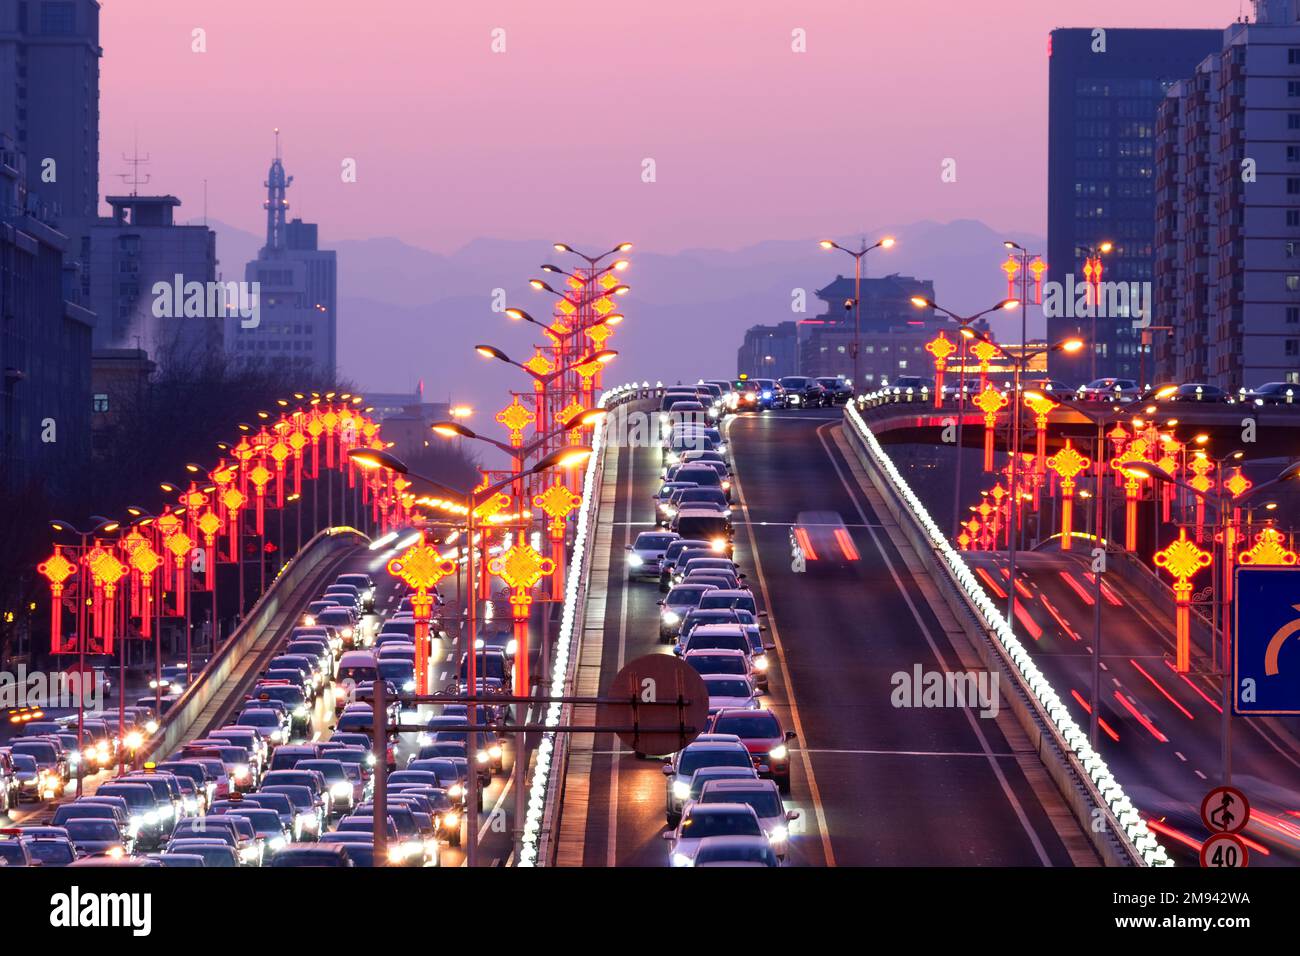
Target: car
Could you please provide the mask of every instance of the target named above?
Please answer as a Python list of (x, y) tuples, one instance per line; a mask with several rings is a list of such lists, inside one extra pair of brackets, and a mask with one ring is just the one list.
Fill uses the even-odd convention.
[(197, 868), (206, 867), (206, 859), (201, 854), (173, 852), (165, 851), (166, 852), (148, 854), (147, 859), (156, 861), (165, 867)]
[(18, 803), (19, 787), (17, 777), (14, 771), (13, 761), (7, 748), (0, 747), (0, 813), (7, 814), (16, 808)]
[(671, 574), (677, 560), (684, 552), (695, 551), (704, 554), (712, 554), (710, 541), (700, 539), (678, 538), (669, 545), (661, 559), (659, 580), (661, 591), (667, 593), (671, 584)]
[(291, 843), (274, 856), (268, 865), (272, 867), (331, 867), (335, 868), (352, 867), (356, 865), (349, 852), (348, 844), (339, 842), (329, 843)]
[(666, 819), (669, 826), (675, 827), (680, 821), (683, 807), (690, 798), (690, 786), (692, 777), (696, 771), (704, 767), (736, 767), (753, 769), (753, 759), (744, 743), (734, 735), (716, 734), (711, 733), (701, 735), (681, 750), (667, 758), (663, 766), (663, 772), (666, 779)]
[[(254, 727), (265, 736), (272, 748), (290, 742), (291, 736), (290, 728), (291, 724), (290, 719), (284, 711), (270, 706), (246, 706), (238, 715), (234, 722), (240, 725)], [(265, 702), (254, 702), (270, 704), (269, 700)]]
[(780, 861), (775, 851), (765, 836), (716, 836), (703, 839), (695, 850), (694, 859), (691, 865), (697, 867), (780, 867)]
[(932, 398), (935, 388), (935, 382), (931, 378), (903, 375), (894, 379), (893, 384), (883, 387), (897, 399), (928, 401)]
[(815, 380), (825, 389), (828, 400), (827, 405), (844, 405), (853, 397), (853, 387), (844, 377), (819, 377)]
[(98, 786), (95, 798), (112, 796), (124, 798), (129, 809), (129, 833), (140, 849), (159, 849), (171, 831), (174, 818), (174, 810), (170, 800), (159, 800), (152, 788), (137, 780), (124, 781), (114, 780)]
[(264, 796), (278, 794), (288, 798), (291, 809), (292, 817), (288, 824), (295, 841), (315, 840), (324, 829), (324, 819), (323, 804), (314, 793), (312, 787), (288, 784), (269, 784), (262, 787), (255, 795), (260, 801)]
[(698, 504), (682, 506), (671, 519), (669, 529), (687, 539), (708, 541), (710, 548), (716, 556), (730, 556), (733, 552), (733, 527), (728, 513), (719, 511), (714, 507)]
[(670, 524), (672, 519), (682, 508), (696, 506), (713, 508), (729, 518), (731, 513), (731, 507), (724, 492), (719, 488), (692, 486), (676, 490), (670, 497), (664, 513)]
[(795, 738), (794, 731), (784, 731), (777, 715), (770, 710), (722, 709), (711, 715), (707, 729), (710, 734), (733, 734), (739, 738), (752, 756), (754, 764), (760, 775), (775, 780), (783, 794), (790, 791), (790, 762), (787, 743)]
[(17, 828), (2, 828), (0, 832), (0, 868), (19, 867), (30, 867), (36, 864), (31, 854), (28, 843), (21, 839), (21, 831)]
[(1111, 377), (1095, 379), (1080, 387), (1076, 393), (1078, 400), (1086, 402), (1112, 402), (1127, 403), (1139, 400), (1142, 396), (1142, 390), (1135, 380)]
[(739, 650), (710, 649), (692, 651), (683, 655), (683, 660), (702, 676), (711, 675), (723, 675), (745, 677), (756, 680), (756, 673), (749, 655)]
[(262, 848), (262, 865), (271, 856), (286, 845), (289, 839), (289, 835), (277, 811), (272, 809), (243, 805), (242, 801), (227, 806), (221, 810), (221, 814), (234, 815), (247, 819), (253, 830), (255, 836)]
[(779, 409), (787, 406), (784, 391), (776, 380), (763, 378), (749, 380), (756, 393), (755, 407), (759, 410)]
[(78, 851), (65, 828), (54, 826), (29, 826), (19, 829), (20, 839), (27, 844), (28, 851), (33, 860), (42, 867), (62, 867), (70, 865), (79, 855)]
[(791, 550), (792, 568), (805, 571), (814, 566), (819, 570), (842, 570), (860, 560), (860, 554), (847, 527), (839, 514), (831, 511), (802, 511), (797, 514), (789, 534)]
[(745, 803), (711, 803), (705, 804), (696, 802), (685, 808), (681, 819), (676, 828), (665, 832), (662, 836), (669, 842), (670, 862), (673, 867), (692, 866), (702, 841), (706, 838), (724, 836), (767, 837), (754, 810)]
[(786, 810), (777, 784), (771, 780), (714, 779), (705, 783), (695, 805), (724, 804), (742, 803), (748, 805), (755, 813), (763, 830), (779, 857), (784, 859), (788, 848), (790, 823), (800, 817), (800, 810)]
[(311, 616), (311, 625), (333, 627), (339, 633), (344, 649), (351, 649), (365, 644), (364, 629), (359, 626), (358, 614), (352, 607), (326, 606)]
[(1191, 402), (1228, 403), (1233, 402), (1230, 394), (1217, 386), (1203, 383), (1187, 383), (1178, 386), (1170, 395), (1166, 396), (1164, 400), (1170, 402)]
[(1243, 390), (1240, 394), (1240, 401), (1258, 406), (1266, 405), (1295, 404), (1300, 397), (1300, 383), (1290, 382), (1269, 382), (1248, 390)]
[(129, 848), (131, 844), (129, 833), (129, 816), (122, 808), (106, 803), (93, 803), (84, 798), (58, 806), (50, 823), (54, 826), (66, 828), (73, 820), (103, 820), (112, 823), (116, 831), (117, 842)]
[(16, 809), (25, 798), (40, 802), (44, 800), (43, 776), (35, 757), (28, 754), (10, 752), (8, 756), (12, 778), (10, 785), (12, 794), (11, 808)]
[(303, 770), (314, 770), (321, 773), (328, 789), (330, 812), (337, 815), (350, 812), (356, 803), (356, 791), (353, 779), (349, 776), (343, 763), (337, 759), (324, 758), (302, 760), (297, 764), (296, 769)]
[(702, 675), (709, 695), (708, 711), (711, 715), (721, 710), (744, 709), (757, 709), (759, 693), (753, 681), (748, 676), (724, 675)]
[(679, 534), (668, 532), (640, 532), (633, 543), (626, 546), (627, 555), (626, 560), (627, 575), (628, 579), (643, 578), (658, 580), (661, 561), (669, 545), (680, 538)]
[(28, 756), (36, 762), (38, 783), (37, 794), (39, 800), (52, 800), (62, 795), (69, 778), (69, 771), (64, 748), (57, 739), (46, 737), (39, 738), (19, 738), (10, 745), (11, 756)]
[(168, 695), (183, 693), (190, 682), (188, 668), (186, 662), (180, 662), (161, 666), (159, 674), (150, 679), (148, 686), (152, 690), (162, 689)]
[(171, 841), (166, 852), (201, 857), (205, 867), (240, 867), (240, 862), (237, 848), (219, 839), (183, 838)]
[(779, 383), (786, 393), (788, 406), (792, 408), (815, 408), (830, 404), (829, 397), (825, 389), (815, 378), (804, 376), (786, 376), (779, 379)]
[(672, 588), (664, 599), (658, 603), (660, 608), (659, 633), (659, 642), (670, 643), (676, 640), (682, 621), (687, 614), (698, 605), (704, 594), (716, 589), (710, 584), (680, 584)]
[(347, 572), (337, 576), (335, 580), (336, 584), (344, 584), (351, 585), (359, 591), (363, 606), (369, 610), (373, 610), (376, 594), (376, 588), (373, 580), (369, 574), (362, 572)]
[(759, 409), (759, 396), (760, 388), (756, 381), (749, 378), (746, 374), (742, 373), (737, 378), (730, 380), (737, 397), (734, 407), (735, 411), (753, 411)]

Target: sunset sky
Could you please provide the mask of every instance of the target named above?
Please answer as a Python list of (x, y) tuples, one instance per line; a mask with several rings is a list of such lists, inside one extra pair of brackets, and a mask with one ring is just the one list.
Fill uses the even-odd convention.
[[(761, 240), (846, 233), (878, 223), (979, 218), (998, 229), (1045, 230), (1047, 36), (1053, 27), (1224, 27), (1243, 10), (1240, 0), (999, 0), (942, 0), (938, 2), (723, 0), (688, 3), (537, 2), (449, 3), (438, 0), (105, 0), (102, 15), (101, 192), (120, 192), (134, 140), (151, 158), (148, 191), (178, 194), (185, 219), (202, 215), (203, 180), (207, 179), (209, 216), (260, 233), (262, 184), (273, 149), (272, 127), (281, 127), (286, 168), (297, 178), (290, 192), (291, 214), (320, 222), (325, 239), (391, 236), (434, 251), (450, 252), (476, 237), (557, 238), (592, 244), (633, 237), (643, 249), (734, 248)], [(957, 160), (957, 183), (940, 182), (940, 163)], [(191, 53), (191, 30), (206, 30), (207, 53)], [(358, 182), (341, 182), (341, 163), (357, 160)], [(792, 53), (792, 30), (806, 30), (807, 53)], [(655, 160), (657, 182), (641, 182), (642, 160)], [(506, 53), (492, 53), (492, 30), (505, 30)]]

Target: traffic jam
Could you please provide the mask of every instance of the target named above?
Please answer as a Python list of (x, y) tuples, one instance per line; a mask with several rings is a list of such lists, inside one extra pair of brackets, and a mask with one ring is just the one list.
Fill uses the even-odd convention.
[[(477, 773), (480, 810), (493, 778), (506, 770), (507, 747), (492, 734), (470, 735), (466, 705), (450, 703), (403, 711), (398, 696), (415, 691), (416, 621), (398, 582), (384, 582), (391, 610), (378, 611), (376, 582), (365, 572), (342, 573), (307, 607), (228, 711), (229, 716), (165, 756), (140, 761), (136, 752), (160, 729), (153, 707), (157, 689), (139, 705), (85, 713), (79, 740), (77, 715), (50, 720), (37, 710), (15, 710), (8, 715), (15, 735), (0, 747), (0, 809), (13, 824), (0, 828), (0, 866), (350, 867), (458, 865), (465, 834), (469, 772)], [(479, 638), (480, 688), (509, 688), (514, 670), (509, 635), (496, 636), (489, 620)], [(382, 681), (387, 706), (385, 806), (375, 804), (374, 693)], [(442, 596), (435, 594), (431, 660), (448, 662), (455, 650), (441, 622)], [(184, 671), (171, 664), (166, 690), (173, 698), (184, 686)], [(387, 834), (386, 859), (375, 859), (376, 813)], [(467, 661), (461, 653), (459, 675), (444, 689), (464, 695)], [(501, 709), (484, 704), (481, 718), (498, 720)]]
[(791, 746), (795, 735), (766, 704), (777, 649), (765, 641), (766, 615), (735, 557), (732, 516), (736, 493), (723, 423), (734, 412), (792, 406), (779, 382), (741, 378), (666, 388), (659, 409), (662, 455), (661, 484), (652, 501), (657, 527), (637, 534), (624, 559), (629, 586), (656, 586), (663, 597), (658, 601), (658, 641), (700, 676), (708, 693), (708, 719), (703, 733), (664, 760), (665, 862), (674, 867), (779, 866), (786, 862), (792, 824), (801, 814), (786, 804), (791, 787)]

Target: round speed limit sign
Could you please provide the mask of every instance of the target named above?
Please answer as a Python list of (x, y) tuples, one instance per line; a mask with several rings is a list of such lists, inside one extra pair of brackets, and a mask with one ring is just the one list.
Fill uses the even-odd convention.
[(1247, 848), (1240, 838), (1230, 833), (1217, 833), (1210, 836), (1203, 844), (1200, 853), (1200, 865), (1204, 868), (1243, 868), (1247, 866), (1249, 858)]

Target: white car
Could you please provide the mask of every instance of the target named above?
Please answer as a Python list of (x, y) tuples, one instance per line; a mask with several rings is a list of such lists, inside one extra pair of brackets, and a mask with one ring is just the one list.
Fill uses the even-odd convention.
[(778, 867), (781, 861), (767, 839), (761, 836), (716, 836), (704, 838), (696, 849), (692, 865), (696, 867)]
[(660, 566), (666, 550), (672, 543), (681, 537), (674, 532), (660, 531), (649, 531), (640, 533), (632, 544), (627, 546), (626, 568), (628, 578), (648, 578), (659, 580)]
[(756, 837), (768, 842), (755, 811), (745, 803), (694, 803), (686, 808), (677, 827), (664, 833), (664, 839), (669, 841), (670, 864), (675, 867), (694, 866), (702, 841), (714, 837)]
[(754, 684), (747, 676), (725, 675), (702, 675), (709, 695), (708, 712), (712, 714), (722, 709), (732, 708), (741, 709), (757, 709), (759, 693)]
[(785, 810), (778, 785), (772, 780), (714, 779), (704, 784), (696, 805), (745, 803), (753, 809), (763, 830), (780, 858), (784, 859), (788, 850), (790, 822), (800, 818), (800, 810)]

